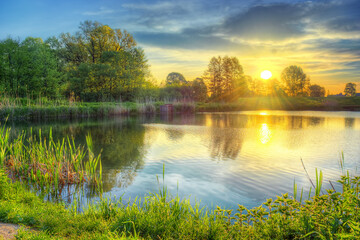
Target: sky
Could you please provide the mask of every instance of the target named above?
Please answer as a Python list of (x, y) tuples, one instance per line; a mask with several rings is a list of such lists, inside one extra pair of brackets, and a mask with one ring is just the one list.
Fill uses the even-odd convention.
[(281, 71), (289, 65), (299, 65), (310, 78), (312, 83), (323, 85), (332, 93), (340, 93), (348, 82), (356, 82), (360, 90), (360, 0), (328, 0), (310, 1), (288, 0), (171, 0), (158, 1), (154, 0), (64, 0), (60, 1), (48, 0), (0, 0), (0, 40), (9, 37), (24, 39), (28, 36), (46, 38), (65, 32), (76, 33), (81, 22), (88, 20), (98, 21), (113, 28), (125, 29), (132, 34), (140, 47), (144, 49), (150, 65), (151, 73), (158, 82), (163, 82), (169, 72), (181, 72), (188, 81), (202, 76), (212, 56), (234, 56), (238, 58), (246, 74), (259, 79), (261, 71), (270, 70), (275, 78), (280, 79)]

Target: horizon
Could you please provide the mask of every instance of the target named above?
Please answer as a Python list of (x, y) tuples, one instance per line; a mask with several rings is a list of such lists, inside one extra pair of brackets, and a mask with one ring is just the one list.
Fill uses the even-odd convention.
[(265, 1), (224, 1), (220, 3), (216, 1), (201, 1), (194, 3), (190, 1), (120, 1), (81, 1), (74, 3), (67, 1), (54, 5), (42, 0), (29, 2), (23, 1), (0, 2), (0, 40), (9, 37), (24, 39), (28, 37), (39, 37), (43, 39), (65, 32), (75, 33), (80, 23), (86, 20), (96, 21), (114, 28), (125, 29), (133, 35), (139, 46), (143, 48), (151, 66), (150, 71), (158, 83), (163, 82), (168, 74), (172, 72), (182, 73), (188, 81), (202, 76), (212, 56), (234, 56), (238, 58), (246, 75), (260, 79), (260, 73), (265, 70), (270, 70), (274, 78), (280, 79), (281, 71), (289, 65), (299, 65), (310, 78), (312, 84), (318, 84), (325, 87), (332, 94), (343, 92), (346, 83), (351, 82), (359, 84), (360, 74), (360, 15), (360, 2), (354, 0), (332, 1)]

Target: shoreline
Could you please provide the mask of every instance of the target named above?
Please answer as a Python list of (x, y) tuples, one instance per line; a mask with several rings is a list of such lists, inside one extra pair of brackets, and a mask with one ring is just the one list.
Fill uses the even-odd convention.
[[(122, 103), (110, 102), (91, 102), (69, 103), (65, 101), (60, 103), (50, 101), (45, 104), (35, 104), (23, 105), (14, 103), (5, 105), (1, 99), (0, 106), (0, 120), (8, 119), (9, 120), (34, 120), (57, 119), (101, 118), (106, 117), (120, 115), (130, 115), (159, 114), (161, 105), (166, 104), (166, 102), (149, 102), (145, 103), (127, 102)], [(173, 102), (173, 113), (179, 114), (194, 113), (214, 113), (244, 111), (263, 111), (267, 110), (280, 111), (360, 111), (360, 97), (351, 97), (347, 98), (343, 97), (319, 98), (300, 97), (260, 97), (256, 98), (240, 98), (238, 101), (229, 103), (225, 102), (211, 102), (207, 103), (197, 102)]]

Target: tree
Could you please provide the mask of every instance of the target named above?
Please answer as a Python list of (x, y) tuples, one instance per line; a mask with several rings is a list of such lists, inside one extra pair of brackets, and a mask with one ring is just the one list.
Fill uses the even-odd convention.
[(169, 73), (166, 79), (166, 84), (169, 85), (178, 85), (187, 84), (187, 82), (184, 76), (180, 73), (176, 72), (171, 72), (173, 73)]
[(310, 92), (310, 96), (313, 97), (324, 97), (325, 95), (325, 88), (320, 86), (316, 84), (312, 85), (310, 85), (309, 90)]
[(204, 74), (204, 79), (206, 80), (212, 99), (225, 99), (230, 100), (235, 99), (239, 96), (247, 94), (248, 90), (247, 82), (243, 72), (243, 69), (236, 57), (227, 57), (229, 56), (222, 57), (218, 56), (211, 59), (207, 69)]
[(202, 78), (196, 78), (192, 83), (192, 91), (193, 89), (194, 100), (198, 102), (204, 102), (207, 98), (207, 87), (204, 82)]
[(48, 44), (43, 42), (41, 38), (35, 38), (28, 37), (23, 42), (9, 38), (0, 42), (0, 90), (13, 97), (37, 97), (42, 96), (52, 98), (56, 98), (58, 94), (59, 82), (64, 74), (61, 71), (59, 61), (55, 53)]
[(242, 85), (238, 83), (243, 79), (243, 69), (239, 62), (239, 60), (235, 57), (231, 57), (225, 56), (223, 59), (222, 63), (223, 79), (223, 84), (224, 92), (228, 94), (230, 94), (234, 91), (235, 87), (235, 85)]
[(310, 82), (310, 80), (303, 71), (301, 67), (294, 65), (293, 65), (286, 68), (282, 71), (281, 78), (282, 81), (285, 86), (285, 92), (290, 96), (307, 96), (308, 94), (308, 89)]
[(119, 99), (126, 100), (134, 100), (140, 92), (140, 89), (144, 86), (148, 72), (148, 66), (144, 51), (140, 48), (136, 47), (137, 44), (132, 35), (125, 30), (113, 29), (98, 22), (86, 21), (80, 24), (80, 31), (74, 35), (68, 34), (61, 34), (61, 42), (64, 48), (61, 54), (67, 63), (67, 68), (70, 74), (70, 81), (68, 93), (73, 92), (83, 100), (99, 101)]
[(344, 90), (345, 96), (355, 96), (356, 94), (356, 84), (354, 83), (347, 83)]
[(208, 67), (208, 68), (204, 74), (204, 78), (207, 82), (208, 88), (210, 92), (211, 97), (214, 98), (218, 98), (222, 95), (223, 91), (223, 86), (222, 65), (222, 59), (219, 55), (218, 57), (213, 57), (210, 61)]

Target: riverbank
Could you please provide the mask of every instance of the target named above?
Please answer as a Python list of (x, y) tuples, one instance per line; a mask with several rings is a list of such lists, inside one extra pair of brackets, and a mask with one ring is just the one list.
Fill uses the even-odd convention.
[(311, 97), (252, 97), (248, 98), (239, 98), (238, 101), (229, 103), (221, 103), (217, 102), (207, 103), (197, 103), (196, 111), (201, 112), (216, 112), (239, 111), (264, 110), (285, 110), (289, 111), (304, 110), (333, 111), (360, 111), (360, 97), (321, 97), (317, 98)]
[[(59, 119), (64, 118), (72, 119), (92, 117), (106, 117), (115, 115), (144, 114), (151, 114), (160, 113), (160, 105), (167, 104), (164, 102), (149, 102), (145, 103), (127, 102), (122, 103), (112, 102), (79, 102), (57, 101), (33, 101), (21, 99), (2, 99), (0, 106), (0, 119), (23, 120)], [(241, 98), (234, 102), (229, 103), (225, 102), (214, 102), (204, 103), (200, 102), (196, 103), (192, 102), (172, 102), (173, 106), (173, 112), (177, 113), (202, 112), (217, 112), (238, 111), (261, 110), (287, 110), (291, 111), (295, 110), (344, 111), (360, 111), (360, 97), (343, 97), (321, 98), (299, 97), (252, 97), (250, 98)]]
[(359, 191), (360, 177), (343, 176), (341, 182), (343, 186), (343, 193), (328, 189), (327, 194), (320, 195), (320, 189), (315, 190), (315, 196), (308, 198), (302, 195), (293, 197), (285, 194), (275, 200), (269, 199), (262, 205), (252, 209), (248, 209), (240, 205), (238, 211), (218, 209), (213, 212), (200, 209), (198, 205), (191, 206), (188, 199), (171, 198), (165, 187), (157, 193), (152, 193), (142, 199), (137, 199), (131, 204), (123, 199), (112, 201), (104, 197), (99, 202), (90, 204), (81, 212), (77, 211), (76, 204), (68, 207), (61, 203), (48, 202), (28, 190), (19, 182), (12, 183), (1, 169), (0, 174), (0, 222), (19, 224), (37, 231), (20, 230), (17, 237), (21, 239), (296, 239), (300, 238), (319, 239), (343, 238), (356, 239), (360, 237)]
[[(67, 205), (62, 201), (51, 202), (45, 200), (43, 193), (48, 194), (50, 189), (61, 192), (61, 188), (55, 188), (62, 182), (61, 177), (66, 176), (64, 184), (75, 184), (69, 174), (57, 171), (64, 168), (48, 168), (43, 175), (43, 169), (33, 170), (37, 166), (59, 166), (63, 163), (75, 162), (72, 157), (83, 154), (76, 151), (80, 147), (70, 143), (67, 148), (63, 140), (60, 147), (50, 136), (37, 139), (20, 135), (18, 139), (9, 140), (8, 130), (2, 127), (0, 147), (1, 152), (0, 177), (0, 222), (23, 225), (25, 229), (20, 229), (17, 236), (20, 239), (296, 239), (303, 238), (320, 239), (343, 238), (356, 239), (360, 237), (360, 177), (347, 174), (343, 175), (337, 186), (338, 193), (333, 189), (322, 191), (322, 173), (317, 171), (314, 188), (308, 196), (303, 195), (303, 189), (299, 192), (295, 183), (292, 196), (287, 193), (267, 201), (261, 205), (250, 210), (240, 204), (237, 209), (222, 209), (218, 207), (214, 211), (201, 208), (199, 203), (191, 204), (189, 198), (181, 199), (177, 196), (171, 196), (166, 187), (164, 167), (162, 181), (158, 180), (159, 190), (132, 200), (128, 199), (103, 197), (100, 193), (99, 200), (80, 206), (75, 193), (72, 203)], [(87, 141), (89, 159), (85, 166), (94, 158), (91, 150), (92, 142)], [(86, 176), (95, 172), (95, 166), (87, 171)], [(49, 161), (49, 156), (53, 156), (57, 159)], [(18, 165), (16, 159), (22, 159), (22, 163)], [(39, 196), (29, 188), (36, 189)], [(26, 227), (36, 231), (25, 231)], [(101, 166), (97, 172), (101, 174)], [(78, 173), (76, 169), (70, 173)], [(26, 144), (21, 143), (27, 139)]]

